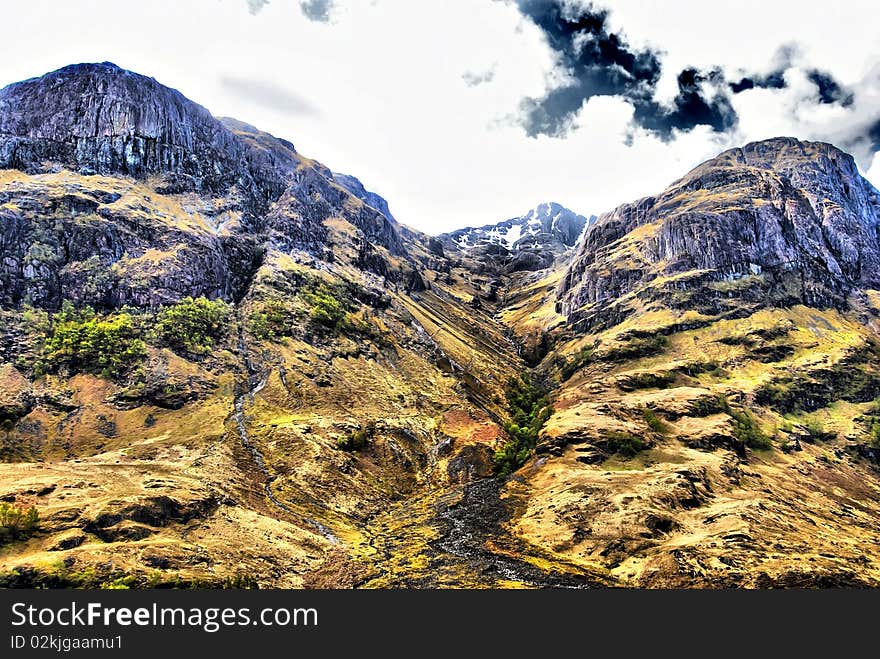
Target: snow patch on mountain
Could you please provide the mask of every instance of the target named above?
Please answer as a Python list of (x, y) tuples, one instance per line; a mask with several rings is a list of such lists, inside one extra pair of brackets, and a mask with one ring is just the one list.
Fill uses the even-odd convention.
[(500, 246), (512, 252), (525, 248), (544, 247), (552, 247), (567, 249), (575, 246), (585, 229), (596, 221), (596, 216), (584, 217), (556, 203), (544, 203), (521, 216), (509, 219), (499, 223), (474, 228), (470, 227), (454, 231), (440, 236), (441, 240), (453, 243), (462, 250), (469, 250), (479, 246), (494, 245)]

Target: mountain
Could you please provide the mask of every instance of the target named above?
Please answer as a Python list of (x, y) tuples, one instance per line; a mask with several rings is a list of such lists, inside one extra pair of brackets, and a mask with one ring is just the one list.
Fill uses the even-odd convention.
[(501, 257), (502, 265), (507, 271), (528, 270), (539, 270), (550, 266), (555, 258), (577, 243), (585, 228), (595, 221), (595, 216), (587, 218), (555, 203), (543, 203), (522, 216), (477, 228), (463, 228), (437, 237), (447, 250), (469, 252), (473, 251), (480, 256), (492, 255)]
[[(821, 307), (847, 308), (850, 294), (880, 285), (880, 252), (878, 248), (878, 223), (880, 219), (880, 193), (861, 177), (852, 157), (830, 145), (779, 138), (732, 149), (699, 166), (656, 197), (650, 197), (620, 207), (601, 217), (582, 245), (559, 289), (564, 313), (591, 323), (618, 319), (655, 302), (712, 313), (727, 311), (744, 313), (762, 306), (802, 304)], [(682, 294), (683, 287), (700, 293), (696, 297)]]
[[(70, 66), (36, 79), (14, 84), (0, 91), (0, 166), (9, 167), (2, 193), (6, 240), (0, 272), (5, 303), (17, 304), (24, 300), (41, 307), (58, 308), (64, 299), (105, 308), (128, 304), (155, 306), (189, 296), (208, 296), (230, 300), (240, 298), (267, 245), (318, 251), (329, 248), (324, 218), (338, 216), (352, 221), (360, 235), (395, 254), (404, 249), (393, 219), (351, 197), (322, 165), (301, 157), (290, 144), (233, 119), (215, 120), (206, 110), (153, 80), (106, 63)], [(364, 256), (384, 277), (407, 278), (409, 272), (395, 273), (364, 243)], [(48, 206), (58, 211), (58, 221), (50, 227), (39, 219)]]
[(877, 191), (859, 175), (851, 157), (831, 145), (778, 138), (730, 150), (694, 169), (659, 195), (621, 206), (601, 216), (585, 237), (554, 291), (538, 288), (525, 298), (539, 329), (549, 335), (537, 372), (554, 384), (553, 411), (541, 429), (536, 451), (549, 459), (526, 467), (520, 530), (527, 542), (553, 546), (563, 559), (586, 565), (599, 555), (613, 573), (639, 586), (775, 587), (874, 584), (878, 573), (873, 544), (880, 529), (870, 518), (877, 512), (879, 442), (874, 429), (880, 391), (877, 266), (878, 222)]
[(0, 528), (0, 585), (8, 587), (704, 587), (877, 586), (880, 582), (880, 438), (880, 288), (877, 284), (878, 196), (847, 155), (830, 145), (779, 138), (728, 151), (698, 167), (661, 193), (589, 220), (551, 203), (504, 223), (432, 237), (397, 223), (383, 198), (296, 150), (294, 144), (234, 118), (220, 118), (156, 81), (106, 63), (74, 65), (0, 90), (0, 496), (5, 520)]
[[(378, 197), (297, 152), (293, 144), (236, 119), (220, 119), (157, 81), (107, 64), (82, 64), (8, 87), (0, 93), (0, 282), (0, 460), (0, 497), (18, 508), (36, 506), (41, 521), (36, 535), (19, 540), (0, 568), (3, 585), (96, 586), (118, 578), (142, 585), (149, 574), (159, 584), (349, 585), (381, 581), (385, 573), (376, 555), (385, 513), (401, 500), (491, 475), (493, 446), (502, 438), (503, 383), (515, 374), (518, 357), (498, 324), (462, 297), (426, 281), (430, 238), (396, 223)], [(64, 570), (46, 570), (61, 556)]]

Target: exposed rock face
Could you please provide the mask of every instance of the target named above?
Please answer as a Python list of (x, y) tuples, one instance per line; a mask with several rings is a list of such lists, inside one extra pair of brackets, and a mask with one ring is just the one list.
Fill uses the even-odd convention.
[[(221, 121), (243, 142), (253, 175), (269, 200), (275, 199), (277, 203), (269, 208), (265, 223), (272, 246), (284, 250), (301, 248), (320, 253), (326, 239), (324, 221), (333, 216), (338, 216), (350, 222), (361, 231), (363, 240), (383, 247), (395, 254), (402, 254), (404, 250), (396, 221), (388, 210), (387, 202), (374, 193), (365, 190), (358, 180), (353, 177), (335, 174), (326, 166), (302, 157), (296, 152), (292, 143), (265, 133), (250, 125), (234, 119), (225, 118)], [(343, 177), (348, 185), (342, 185), (338, 177)]]
[(812, 306), (843, 308), (852, 290), (880, 286), (880, 245), (877, 238), (880, 221), (880, 193), (860, 176), (853, 158), (828, 144), (803, 142), (790, 138), (778, 138), (727, 151), (694, 169), (660, 195), (624, 205), (600, 217), (587, 234), (558, 291), (564, 313), (590, 324), (604, 319), (602, 306), (633, 293), (643, 301), (660, 298), (675, 306), (677, 292), (722, 282), (726, 285), (700, 299), (678, 296), (689, 307), (718, 311), (734, 287), (738, 297), (759, 304), (789, 304), (801, 302)]
[(0, 424), (17, 420), (27, 414), (32, 408), (33, 400), (30, 382), (16, 369), (9, 363), (0, 363)]
[(303, 161), (292, 143), (264, 132), (251, 125), (233, 118), (223, 117), (218, 120), (227, 129), (243, 144), (246, 158), (251, 172), (267, 200), (277, 199), (285, 188), (288, 181)]
[(465, 228), (439, 236), (440, 241), (451, 250), (463, 250), (473, 256), (494, 262), (503, 271), (539, 270), (551, 266), (558, 256), (575, 245), (586, 227), (596, 220), (595, 216), (587, 218), (555, 203), (544, 203), (520, 217), (512, 218), (496, 224), (475, 228)]
[(0, 167), (12, 167), (28, 171), (40, 171), (45, 161), (57, 162), (74, 169), (102, 174), (123, 174), (140, 177), (150, 174), (169, 172), (191, 178), (191, 186), (200, 190), (222, 191), (237, 183), (246, 183), (247, 171), (242, 166), (243, 149), (230, 133), (205, 109), (152, 79), (124, 70), (107, 62), (100, 64), (82, 64), (69, 66), (41, 77), (13, 84), (0, 91)]
[(25, 301), (38, 307), (57, 308), (63, 300), (103, 307), (130, 305), (153, 306), (191, 295), (230, 298), (248, 270), (247, 236), (235, 240), (232, 231), (218, 230), (218, 223), (228, 222), (240, 230), (240, 213), (205, 203), (189, 226), (171, 222), (163, 214), (183, 206), (166, 200), (148, 188), (123, 181), (65, 173), (45, 175), (38, 179), (10, 176), (0, 184), (0, 305), (9, 309)]

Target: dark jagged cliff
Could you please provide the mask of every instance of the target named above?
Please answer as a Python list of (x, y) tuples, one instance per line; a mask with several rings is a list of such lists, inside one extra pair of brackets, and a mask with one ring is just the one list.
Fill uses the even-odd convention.
[(852, 291), (880, 285), (880, 193), (860, 176), (853, 158), (830, 145), (778, 138), (730, 150), (699, 166), (659, 195), (624, 205), (604, 215), (588, 233), (561, 284), (559, 294), (564, 314), (589, 324), (618, 320), (652, 302), (713, 313), (746, 303), (747, 307), (798, 304), (844, 308)]
[(178, 174), (178, 183), (198, 190), (223, 191), (234, 185), (247, 185), (248, 171), (242, 167), (243, 151), (240, 144), (208, 111), (187, 99), (180, 93), (144, 76), (121, 69), (111, 62), (98, 64), (81, 64), (69, 66), (41, 77), (13, 84), (0, 91), (0, 166), (17, 168), (32, 172), (39, 171), (47, 161), (60, 163), (84, 173), (123, 174), (139, 177), (159, 173)]

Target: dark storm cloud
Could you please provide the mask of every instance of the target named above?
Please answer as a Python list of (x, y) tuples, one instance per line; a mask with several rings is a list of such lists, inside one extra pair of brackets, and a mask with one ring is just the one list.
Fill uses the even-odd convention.
[(303, 0), (300, 4), (301, 11), (309, 20), (317, 22), (330, 22), (331, 13), (335, 3), (334, 0)]
[(750, 77), (743, 77), (739, 82), (731, 82), (729, 86), (732, 92), (736, 94), (752, 89), (758, 88), (771, 89), (782, 89), (786, 87), (786, 83), (784, 77), (785, 70), (779, 70), (763, 76), (758, 75), (754, 75)]
[(317, 114), (317, 110), (305, 99), (271, 82), (228, 76), (222, 76), (219, 82), (224, 89), (250, 101), (272, 110), (291, 115), (312, 115)]
[(856, 94), (837, 81), (829, 72), (803, 66), (803, 55), (796, 44), (783, 45), (769, 63), (767, 72), (741, 72), (735, 80), (728, 80), (719, 68), (708, 70), (687, 68), (677, 73), (678, 92), (671, 102), (657, 100), (657, 87), (663, 71), (661, 50), (633, 47), (623, 34), (610, 29), (608, 10), (570, 0), (509, 0), (540, 29), (557, 58), (560, 83), (542, 96), (523, 99), (517, 118), (529, 136), (565, 137), (575, 126), (575, 119), (585, 103), (596, 96), (612, 96), (624, 99), (633, 106), (633, 125), (666, 140), (672, 139), (676, 132), (688, 132), (701, 125), (719, 133), (729, 131), (737, 125), (738, 117), (732, 103), (732, 96), (755, 89), (787, 89), (786, 74), (792, 70), (799, 71), (816, 89), (817, 103), (849, 108), (856, 101)]
[(820, 102), (826, 104), (839, 103), (845, 107), (851, 106), (854, 101), (854, 94), (843, 88), (830, 74), (815, 69), (807, 71), (807, 78), (817, 86)]
[(689, 68), (682, 71), (677, 77), (678, 92), (670, 107), (665, 107), (650, 99), (646, 99), (634, 104), (634, 119), (639, 126), (655, 133), (665, 140), (671, 138), (673, 130), (688, 131), (699, 125), (710, 126), (715, 132), (723, 132), (736, 125), (737, 116), (724, 89), (725, 80), (723, 74), (718, 70), (703, 72), (697, 69)]
[(880, 118), (867, 130), (867, 136), (870, 141), (872, 152), (880, 152)]
[(751, 73), (737, 81), (731, 82), (729, 86), (732, 92), (736, 94), (756, 88), (763, 89), (786, 89), (785, 72), (794, 66), (794, 62), (801, 56), (800, 48), (795, 44), (786, 44), (779, 48), (770, 63), (770, 72), (761, 74), (757, 73)]
[(540, 98), (528, 98), (523, 101), (521, 120), (528, 135), (565, 136), (574, 126), (574, 118), (585, 102), (596, 96), (620, 96), (634, 106), (634, 122), (664, 139), (671, 138), (673, 130), (688, 131), (699, 125), (707, 125), (720, 132), (735, 126), (737, 118), (723, 88), (723, 78), (719, 71), (704, 72), (688, 68), (678, 75), (679, 92), (670, 106), (655, 101), (656, 89), (662, 70), (659, 52), (631, 47), (623, 35), (609, 30), (608, 11), (592, 6), (578, 7), (564, 0), (517, 0), (518, 9), (541, 29), (567, 77), (566, 82)]
[[(816, 69), (809, 69), (804, 72), (808, 80), (816, 86), (820, 103), (827, 104), (838, 103), (845, 107), (851, 106), (854, 100), (854, 95), (833, 78), (832, 74)], [(755, 88), (768, 89), (784, 89), (788, 86), (784, 76), (786, 72), (796, 66), (792, 63), (788, 63), (784, 68), (780, 68), (764, 75), (753, 75), (728, 84), (731, 90), (735, 95)]]
[(247, 0), (247, 4), (250, 15), (256, 15), (269, 4), (269, 0)]

